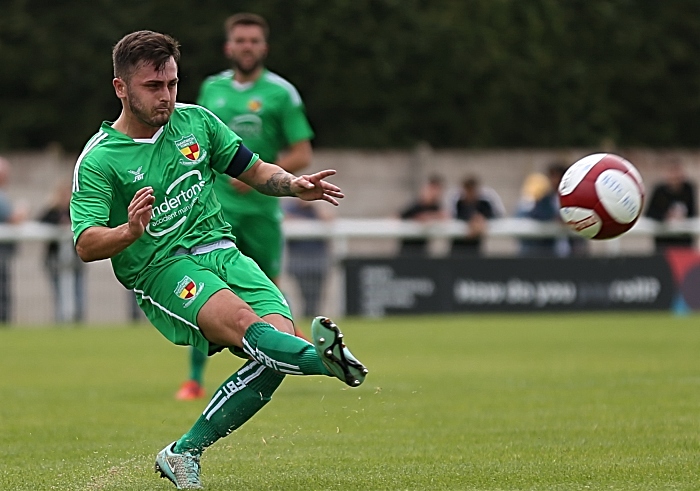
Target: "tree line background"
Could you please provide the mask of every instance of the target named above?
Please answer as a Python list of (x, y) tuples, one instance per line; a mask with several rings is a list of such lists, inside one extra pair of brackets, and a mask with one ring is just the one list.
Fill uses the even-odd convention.
[(696, 147), (700, 117), (700, 2), (693, 0), (203, 0), (53, 0), (0, 0), (0, 150), (40, 149), (54, 143), (69, 151), (78, 151), (104, 120), (115, 120), (121, 107), (112, 90), (111, 48), (125, 33), (144, 28), (173, 34), (182, 44), (179, 101), (194, 102), (202, 79), (228, 67), (222, 53), (224, 19), (233, 12), (250, 11), (266, 16), (271, 26), (269, 67), (298, 86), (317, 136), (314, 145), (324, 147), (397, 148), (426, 142), (436, 147), (531, 147), (596, 146), (607, 140), (622, 146), (669, 147)]

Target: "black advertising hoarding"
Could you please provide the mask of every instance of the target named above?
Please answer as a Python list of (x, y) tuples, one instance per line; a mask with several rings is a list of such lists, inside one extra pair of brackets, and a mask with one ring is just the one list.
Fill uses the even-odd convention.
[(444, 312), (521, 312), (607, 310), (657, 310), (670, 309), (674, 301), (676, 288), (669, 263), (661, 256), (643, 257), (585, 258), (406, 258), (384, 259), (349, 259), (344, 261), (346, 280), (346, 307), (348, 315), (380, 316), (390, 314)]

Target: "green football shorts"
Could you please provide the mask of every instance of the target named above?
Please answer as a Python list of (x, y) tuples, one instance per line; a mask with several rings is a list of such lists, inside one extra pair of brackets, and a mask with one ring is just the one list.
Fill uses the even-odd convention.
[(237, 215), (225, 218), (231, 224), (233, 233), (236, 237), (236, 245), (243, 254), (251, 258), (259, 265), (261, 270), (270, 278), (274, 279), (280, 276), (284, 244), (281, 223), (277, 217), (270, 215)]
[(292, 316), (288, 305), (280, 291), (260, 269), (254, 261), (244, 255), (235, 247), (225, 249), (219, 249), (200, 255), (183, 254), (174, 256), (149, 269), (139, 278), (137, 286), (134, 290), (139, 304), (149, 320), (167, 339), (178, 345), (191, 345), (206, 354), (210, 352), (209, 343), (202, 334), (197, 323), (197, 316), (200, 309), (213, 294), (222, 289), (229, 289), (249, 305), (259, 317), (271, 314), (279, 314), (291, 320)]

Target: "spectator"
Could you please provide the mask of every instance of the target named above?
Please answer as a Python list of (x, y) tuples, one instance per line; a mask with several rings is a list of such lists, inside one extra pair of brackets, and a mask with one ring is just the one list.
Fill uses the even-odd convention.
[[(303, 301), (303, 316), (312, 317), (318, 312), (326, 274), (329, 266), (328, 243), (325, 239), (304, 239), (300, 240), (287, 240), (288, 264), (288, 271), (299, 287)], [(286, 200), (285, 207), (285, 218), (291, 220), (328, 220), (332, 217), (323, 213), (321, 207), (316, 207), (313, 203), (300, 200)]]
[[(554, 161), (547, 167), (547, 174), (548, 182), (546, 188), (542, 187), (540, 182), (533, 180), (533, 188), (541, 194), (546, 189), (543, 195), (535, 196), (529, 207), (526, 202), (519, 207), (517, 216), (529, 218), (544, 222), (560, 221), (559, 208), (558, 187), (561, 180), (568, 167), (564, 162)], [(530, 256), (561, 257), (573, 255), (581, 255), (585, 253), (585, 240), (571, 237), (561, 238), (547, 237), (545, 238), (535, 238), (521, 239), (520, 244), (521, 255)]]
[[(70, 257), (62, 257), (59, 241), (50, 241), (47, 246), (45, 256), (45, 266), (50, 279), (54, 297), (54, 314), (57, 322), (81, 322), (84, 318), (84, 264), (75, 253), (75, 249), (71, 246), (72, 253)], [(71, 182), (62, 182), (56, 187), (50, 205), (40, 214), (39, 222), (62, 226), (70, 228), (70, 216)], [(63, 309), (60, 278), (61, 273), (70, 274), (73, 280), (73, 290), (75, 310), (72, 318), (66, 318)]]
[(550, 184), (549, 180), (545, 174), (539, 172), (535, 172), (528, 175), (522, 183), (520, 196), (515, 213), (515, 217), (527, 217), (534, 204), (545, 196), (550, 191)]
[[(421, 222), (427, 222), (446, 219), (448, 216), (444, 209), (443, 203), (444, 187), (444, 179), (438, 175), (431, 175), (421, 189), (418, 198), (400, 213), (400, 218), (406, 220), (413, 220)], [(401, 255), (408, 256), (426, 256), (428, 252), (428, 241), (424, 238), (413, 238), (401, 240)]]
[[(455, 205), (455, 217), (468, 223), (468, 227), (466, 237), (453, 240), (451, 251), (453, 255), (462, 255), (475, 256), (480, 254), (482, 238), (486, 230), (487, 220), (498, 217), (500, 215), (490, 196), (483, 193), (481, 185), (477, 177), (471, 176), (463, 180), (460, 196)], [(500, 203), (500, 198), (496, 194), (495, 196)]]
[[(665, 223), (697, 217), (696, 185), (687, 178), (682, 162), (679, 157), (673, 156), (666, 159), (664, 181), (657, 184), (652, 191), (647, 210), (646, 216), (654, 220)], [(683, 235), (657, 235), (654, 240), (656, 251), (661, 252), (668, 247), (682, 247), (689, 248), (694, 247), (694, 237), (688, 233)]]
[[(4, 243), (0, 245), (0, 323), (6, 324), (11, 321), (12, 305), (12, 301), (11, 290), (12, 286), (11, 277), (11, 265), (15, 250), (15, 243)], [(5, 224), (18, 224), (26, 220), (28, 209), (24, 206), (13, 204), (10, 200), (5, 191), (9, 181), (10, 175), (10, 162), (6, 159), (0, 156), (0, 223)]]

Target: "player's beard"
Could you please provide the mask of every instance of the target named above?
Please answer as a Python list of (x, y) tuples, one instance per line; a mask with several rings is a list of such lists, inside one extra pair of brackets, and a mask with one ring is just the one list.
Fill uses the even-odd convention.
[[(132, 114), (143, 123), (149, 126), (157, 128), (167, 124), (174, 109), (174, 103), (170, 103), (166, 105), (161, 105), (148, 109), (135, 94), (131, 90), (127, 89), (128, 101), (129, 108)], [(159, 111), (158, 109), (164, 109)]]
[(240, 63), (234, 59), (233, 64), (234, 71), (240, 73), (244, 75), (249, 75), (253, 73), (258, 69), (263, 66), (264, 61), (264, 57), (255, 60), (251, 63), (246, 65)]

